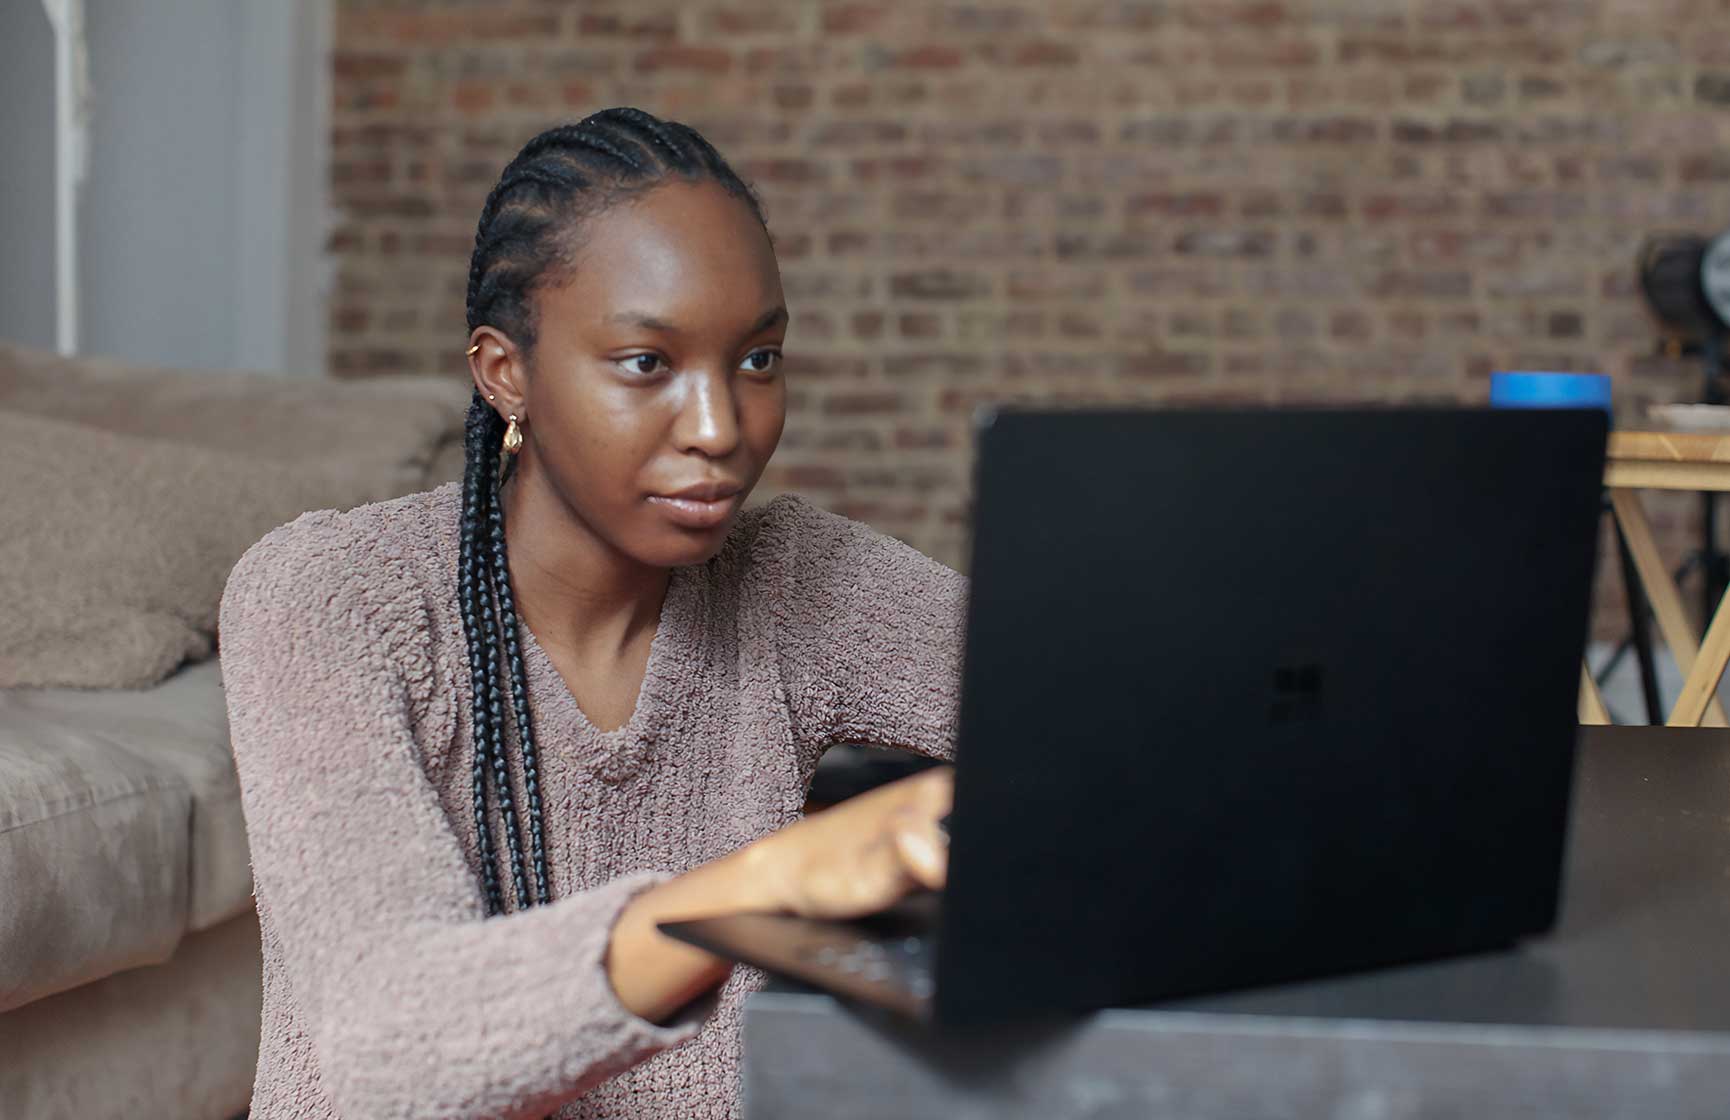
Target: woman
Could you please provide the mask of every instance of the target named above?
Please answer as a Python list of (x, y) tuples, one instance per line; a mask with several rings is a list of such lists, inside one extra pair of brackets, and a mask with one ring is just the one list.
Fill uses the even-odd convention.
[(254, 1117), (736, 1116), (740, 1005), (756, 976), (658, 934), (658, 919), (760, 908), (839, 917), (874, 910), (945, 876), (940, 819), (951, 798), (948, 769), (932, 770), (805, 821), (799, 809), (818, 756), (832, 742), (876, 742), (946, 758), (953, 743), (964, 581), (900, 543), (790, 497), (740, 512), (779, 439), (786, 409), (781, 350), (788, 319), (771, 242), (753, 194), (694, 130), (621, 108), (536, 136), (506, 168), (481, 214), (467, 292), (472, 381), (464, 483), (348, 511), (310, 513), (264, 537), (232, 571), (221, 612), (223, 666), (265, 947), (263, 1036)]

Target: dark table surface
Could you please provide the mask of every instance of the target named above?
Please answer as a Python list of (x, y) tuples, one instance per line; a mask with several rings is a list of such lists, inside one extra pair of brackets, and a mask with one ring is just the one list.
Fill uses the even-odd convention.
[(1681, 1118), (1730, 1116), (1730, 730), (1619, 727), (1585, 729), (1579, 754), (1561, 916), (1557, 930), (1508, 950), (1321, 980), (1100, 1013), (1071, 1023), (954, 1037), (817, 994), (779, 988), (751, 997), (745, 1019), (747, 1116), (764, 1119), (806, 1115), (819, 1098), (829, 1117), (1082, 1117), (1163, 1115), (1202, 1118), (1275, 1116)]
[(1162, 1005), (1169, 1008), (1259, 1014), (1545, 1025), (1599, 1028), (1730, 1031), (1730, 731), (1652, 727), (1584, 728), (1577, 767), (1561, 918), (1556, 931), (1508, 951)]

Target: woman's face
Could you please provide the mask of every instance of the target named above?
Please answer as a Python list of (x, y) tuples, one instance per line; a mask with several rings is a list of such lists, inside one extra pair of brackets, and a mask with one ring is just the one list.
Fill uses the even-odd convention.
[(701, 562), (714, 555), (778, 443), (786, 415), (781, 353), (788, 319), (776, 261), (766, 232), (746, 204), (712, 183), (672, 182), (597, 213), (584, 222), (568, 282), (536, 291), (537, 337), (522, 396), (525, 461), (519, 463), (523, 485), (547, 485), (591, 532), (624, 554), (650, 566), (671, 567)]

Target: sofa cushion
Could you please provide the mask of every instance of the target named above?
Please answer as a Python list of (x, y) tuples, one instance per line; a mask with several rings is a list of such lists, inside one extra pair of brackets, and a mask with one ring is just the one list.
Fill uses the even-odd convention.
[(132, 966), (166, 960), (185, 932), (212, 927), (251, 906), (250, 862), (228, 739), (219, 665), (213, 660), (186, 667), (159, 686), (144, 690), (0, 689), (0, 1011)]
[(141, 688), (161, 681), (181, 663), (211, 655), (222, 589), (234, 561), (263, 534), (309, 510), (350, 507), (400, 494), (396, 478), (357, 470), (345, 462), (281, 464), (160, 440), (127, 437), (76, 424), (0, 411), (0, 526), (0, 602), (7, 603), (7, 625), (0, 628), (0, 688), (35, 687)]
[(176, 775), (110, 744), (38, 722), (26, 723), (27, 735), (0, 706), (0, 1012), (126, 968), (167, 960), (184, 932), (188, 886), (190, 794)]
[(255, 373), (154, 368), (93, 356), (66, 356), (0, 341), (0, 410), (78, 423), (118, 434), (166, 440), (278, 462), (325, 462), (338, 458), (362, 476), (387, 481), (393, 496), (428, 488), (461, 475), (464, 417), (474, 387), (465, 381), (433, 376), (395, 375), (353, 380)]

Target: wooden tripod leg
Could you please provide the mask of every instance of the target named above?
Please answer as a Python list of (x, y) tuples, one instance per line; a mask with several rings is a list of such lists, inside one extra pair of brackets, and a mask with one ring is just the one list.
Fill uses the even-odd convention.
[(1611, 720), (1605, 707), (1598, 689), (1588, 667), (1582, 662), (1581, 673), (1581, 685), (1578, 703), (1578, 719), (1581, 724), (1598, 726), (1611, 724)]
[(1684, 682), (1681, 694), (1667, 721), (1669, 726), (1699, 726), (1710, 702), (1714, 700), (1718, 684), (1730, 659), (1730, 613), (1721, 602), (1708, 629), (1697, 660)]
[[(1619, 488), (1610, 490), (1613, 509), (1633, 557), (1640, 579), (1658, 622), (1659, 627), (1684, 679), (1691, 677), (1699, 655), (1699, 646), (1682, 604), (1680, 593), (1658, 550), (1652, 529), (1637, 491)], [(1730, 724), (1723, 707), (1714, 693), (1709, 696), (1704, 721), (1705, 726), (1723, 727)], [(1690, 726), (1701, 723), (1698, 717)]]

